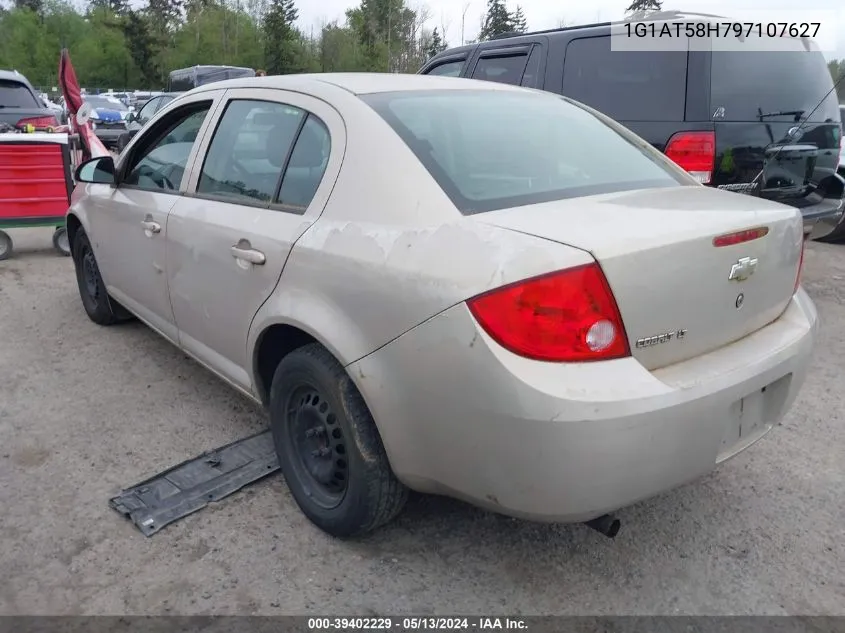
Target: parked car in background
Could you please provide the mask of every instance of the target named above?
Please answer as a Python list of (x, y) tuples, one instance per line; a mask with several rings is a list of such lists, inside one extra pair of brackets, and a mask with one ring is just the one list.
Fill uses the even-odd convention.
[[(624, 33), (624, 23), (603, 23), (509, 36), (443, 51), (426, 63), (419, 73), (472, 78), (542, 89), (573, 98), (614, 118), (658, 148), (704, 184), (787, 204), (802, 210), (807, 234), (820, 238), (834, 230), (844, 213), (845, 182), (837, 174), (840, 146), (840, 115), (833, 83), (824, 56), (813, 42), (781, 37), (781, 51), (762, 52), (753, 35), (742, 43), (749, 50), (611, 52), (611, 33)], [(648, 15), (655, 22), (684, 20), (723, 22), (724, 18), (669, 11)]]
[(795, 208), (707, 187), (622, 125), (586, 106), (543, 92), (479, 81), (375, 73), (325, 74), (231, 80), (194, 89), (154, 116), (118, 158), (101, 157), (82, 165), (67, 221), (82, 307), (93, 322), (106, 326), (135, 315), (243, 393), (267, 406), (279, 462), (293, 497), (309, 520), (336, 537), (360, 534), (387, 522), (401, 510), (410, 489), (459, 497), (499, 513), (547, 521), (585, 521), (698, 478), (766, 435), (791, 406), (806, 376), (818, 328), (817, 311), (800, 283), (804, 244), (801, 215)]
[(255, 70), (250, 68), (218, 65), (198, 65), (193, 67), (174, 70), (169, 74), (167, 90), (171, 92), (178, 92), (187, 91), (199, 86), (230, 79), (255, 76)]
[(162, 108), (182, 93), (166, 93), (151, 98), (136, 111), (129, 114), (126, 120), (126, 131), (122, 132), (119, 137), (116, 144), (116, 150), (121, 153), (128, 143), (147, 122)]
[(95, 133), (99, 140), (108, 148), (115, 148), (120, 137), (127, 129), (127, 121), (130, 111), (119, 99), (110, 96), (94, 95), (83, 95), (84, 102), (91, 105), (92, 110), (90, 119)]
[(26, 125), (33, 125), (36, 129), (45, 130), (55, 128), (61, 124), (59, 112), (45, 104), (38, 93), (24, 76), (16, 71), (0, 70), (0, 123), (5, 123), (17, 128), (21, 128)]

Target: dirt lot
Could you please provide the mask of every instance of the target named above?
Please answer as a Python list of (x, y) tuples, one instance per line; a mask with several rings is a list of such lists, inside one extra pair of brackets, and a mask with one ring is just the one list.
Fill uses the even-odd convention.
[(138, 323), (104, 330), (89, 322), (81, 308), (70, 261), (50, 249), (50, 230), (13, 231), (17, 254), (0, 265), (0, 614), (298, 613), (337, 614), (461, 613), (466, 614), (845, 614), (845, 430), (841, 405), (845, 358), (845, 246), (811, 245), (806, 256), (805, 285), (818, 304), (823, 324), (814, 366), (797, 404), (780, 427), (754, 447), (695, 484), (619, 512), (624, 527), (614, 542), (583, 527), (537, 525), (488, 514), (443, 498), (414, 498), (399, 521), (358, 543), (343, 543), (326, 537), (303, 518), (277, 475), (175, 524), (149, 539), (107, 506), (107, 499), (120, 489), (190, 457), (262, 428), (263, 413)]

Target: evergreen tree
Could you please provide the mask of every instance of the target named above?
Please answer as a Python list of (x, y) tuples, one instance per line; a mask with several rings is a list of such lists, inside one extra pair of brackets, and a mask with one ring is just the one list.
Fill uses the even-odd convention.
[(264, 18), (263, 28), (265, 41), (264, 45), (265, 61), (265, 67), (268, 75), (297, 73), (300, 69), (297, 63), (297, 55), (299, 48), (299, 34), (295, 27), (295, 22), (298, 16), (298, 12), (293, 0), (271, 0)]
[(436, 26), (431, 34), (431, 38), (426, 50), (426, 55), (428, 59), (433, 57), (447, 48), (447, 44), (441, 37)]
[(517, 5), (516, 9), (510, 17), (512, 31), (522, 33), (526, 33), (528, 29), (527, 25), (527, 21), (521, 6)]
[(479, 36), (479, 40), (488, 40), (496, 36), (512, 31), (511, 17), (503, 0), (488, 0), (487, 9)]
[(626, 10), (627, 13), (633, 13), (643, 11), (658, 11), (662, 10), (662, 0), (633, 0)]

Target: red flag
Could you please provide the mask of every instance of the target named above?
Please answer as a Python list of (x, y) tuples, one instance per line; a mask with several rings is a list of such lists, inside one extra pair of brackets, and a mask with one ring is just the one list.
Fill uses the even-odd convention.
[(59, 86), (64, 97), (68, 115), (70, 129), (78, 132), (82, 145), (83, 159), (109, 155), (108, 151), (99, 139), (95, 135), (90, 121), (80, 126), (76, 120), (76, 116), (83, 104), (81, 90), (67, 49), (62, 49), (59, 62), (58, 77)]

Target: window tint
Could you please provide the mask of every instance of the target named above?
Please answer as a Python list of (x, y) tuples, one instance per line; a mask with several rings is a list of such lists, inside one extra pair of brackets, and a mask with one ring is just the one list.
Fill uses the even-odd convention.
[(0, 81), (0, 108), (4, 107), (15, 108), (42, 108), (44, 105), (39, 103), (31, 92), (24, 84), (14, 81)]
[[(809, 51), (805, 49), (799, 39), (784, 38), (778, 46), (785, 50), (754, 50), (756, 38), (751, 37), (742, 44), (750, 50), (713, 51), (711, 74), (711, 113), (724, 106), (724, 121), (760, 121), (759, 114), (804, 110), (813, 122), (837, 121), (839, 117), (836, 93), (833, 89), (833, 81), (823, 55), (814, 43)], [(792, 121), (793, 114), (780, 117), (765, 117), (767, 121)], [(824, 103), (810, 115), (824, 97)], [(772, 45), (766, 41), (767, 49)]]
[[(140, 131), (144, 136), (136, 147), (140, 148), (138, 153), (132, 159), (132, 163), (123, 181), (126, 185), (133, 185), (148, 190), (171, 191), (178, 190), (184, 173), (191, 150), (210, 108), (210, 103), (187, 105), (181, 112), (181, 116), (176, 115), (176, 120), (169, 118), (146, 132)], [(147, 139), (153, 140), (150, 145)]]
[(652, 187), (672, 187), (696, 182), (671, 167), (671, 163), (651, 146), (618, 125), (606, 122), (582, 108), (556, 95), (546, 94), (461, 90), (457, 91), (375, 94), (363, 97), (399, 134), (462, 213), (469, 214), (560, 199)]
[(323, 123), (313, 115), (309, 115), (297, 139), (286, 170), (278, 198), (279, 203), (304, 212), (311, 201), (323, 177), (329, 156), (330, 146), (329, 132)]
[(541, 56), (543, 50), (540, 46), (535, 45), (532, 50), (528, 59), (525, 71), (522, 79), (520, 85), (527, 87), (540, 87), (541, 84), (538, 81), (538, 76)]
[(483, 57), (479, 59), (473, 73), (473, 78), (483, 80), (515, 85), (519, 85), (526, 67), (527, 58), (526, 54), (494, 57)]
[(443, 63), (429, 70), (426, 74), (444, 76), (459, 77), (465, 64), (465, 60), (458, 60)]
[(287, 156), (305, 114), (301, 109), (273, 102), (246, 100), (233, 100), (227, 107), (214, 134), (205, 159), (197, 188), (198, 193), (270, 204), (274, 197)]
[(624, 121), (684, 121), (685, 105), (687, 62), (687, 52), (653, 51), (611, 51), (610, 36), (572, 40), (567, 47), (564, 61), (563, 94), (590, 106), (617, 120)]

